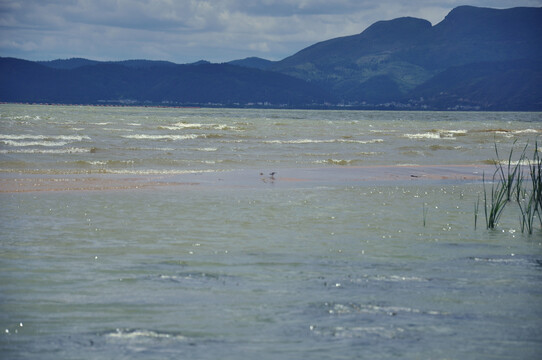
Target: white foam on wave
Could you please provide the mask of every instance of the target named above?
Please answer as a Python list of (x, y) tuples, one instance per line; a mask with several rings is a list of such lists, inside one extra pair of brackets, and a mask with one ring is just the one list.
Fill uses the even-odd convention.
[(412, 139), (439, 139), (452, 140), (456, 140), (456, 136), (460, 135), (459, 136), (467, 134), (468, 130), (437, 130), (421, 133), (407, 133), (402, 136)]
[(325, 328), (321, 329), (316, 326), (310, 326), (310, 330), (314, 333), (321, 336), (330, 336), (343, 339), (360, 338), (364, 338), (368, 336), (375, 336), (388, 339), (392, 339), (402, 335), (405, 331), (405, 329), (398, 327), (370, 326), (358, 326), (354, 327), (338, 326), (331, 328)]
[(25, 116), (15, 116), (11, 117), (11, 119), (16, 120), (41, 120), (41, 117), (37, 115), (35, 116), (23, 115)]
[(107, 337), (113, 338), (130, 340), (159, 339), (186, 340), (186, 337), (178, 334), (174, 334), (143, 329), (128, 330), (120, 329), (116, 329), (115, 331), (110, 333), (106, 334)]
[(503, 264), (516, 264), (525, 265), (534, 264), (534, 262), (528, 261), (530, 260), (524, 258), (510, 257), (497, 258), (493, 258), (487, 257), (489, 258), (473, 257), (475, 258), (471, 258), (476, 262), (498, 263)]
[(70, 147), (72, 148), (54, 149), (18, 149), (0, 150), (0, 153), (5, 154), (35, 154), (65, 154), (84, 153), (88, 153), (92, 152), (92, 148), (80, 148)]
[(512, 132), (515, 134), (519, 134), (538, 133), (542, 132), (542, 130), (532, 129), (524, 129), (522, 130), (516, 130)]
[(166, 134), (158, 135), (139, 134), (135, 134), (133, 135), (122, 135), (122, 137), (130, 139), (143, 140), (167, 140), (171, 141), (191, 139), (195, 139), (199, 137), (202, 137), (202, 135), (193, 134), (181, 135)]
[(382, 139), (361, 140), (353, 140), (343, 139), (339, 139), (338, 142), (347, 143), (369, 144), (382, 143), (385, 141)]
[(192, 129), (199, 129), (203, 127), (204, 125), (200, 123), (193, 123), (179, 122), (172, 125), (166, 126), (159, 126), (159, 128), (165, 128), (173, 130), (177, 130), (189, 128)]
[(16, 147), (42, 146), (51, 147), (56, 147), (63, 146), (68, 144), (68, 142), (64, 141), (24, 141), (4, 140), (0, 140), (4, 145)]
[(192, 123), (180, 122), (172, 125), (162, 125), (157, 128), (162, 129), (172, 130), (195, 129), (204, 129), (225, 130), (238, 130), (237, 127), (225, 124), (210, 124)]
[(335, 304), (329, 304), (328, 313), (332, 315), (339, 315), (355, 313), (378, 314), (397, 315), (395, 314), (403, 313), (422, 314), (434, 316), (446, 315), (448, 313), (434, 310), (421, 310), (416, 308), (397, 306), (383, 306), (371, 304), (359, 304), (353, 303), (345, 304), (337, 303)]
[(351, 165), (355, 163), (362, 162), (362, 160), (353, 159), (349, 160), (345, 159), (337, 159), (329, 158), (331, 159), (321, 160), (317, 160), (312, 163), (317, 164), (337, 165), (345, 166), (347, 165)]
[(53, 140), (76, 141), (90, 140), (90, 137), (86, 136), (76, 135), (41, 135), (19, 134), (16, 135), (12, 134), (0, 134), (0, 140), (48, 140), (52, 141)]
[(305, 144), (334, 143), (347, 143), (368, 144), (381, 143), (385, 141), (382, 139), (358, 140), (346, 139), (296, 139), (292, 140), (272, 140), (264, 141), (264, 143), (269, 144)]

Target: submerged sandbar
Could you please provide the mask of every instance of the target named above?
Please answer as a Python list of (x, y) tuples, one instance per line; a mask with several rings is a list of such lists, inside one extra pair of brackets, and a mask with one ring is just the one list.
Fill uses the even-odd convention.
[(38, 174), (8, 173), (0, 174), (0, 192), (7, 193), (49, 191), (105, 191), (167, 188), (174, 187), (187, 188), (251, 188), (267, 186), (299, 187), (329, 185), (388, 184), (394, 182), (407, 183), (425, 181), (435, 182), (450, 181), (481, 181), (484, 173), (491, 176), (496, 168), (488, 165), (443, 165), (425, 166), (409, 165), (403, 166), (330, 167), (312, 168), (259, 169), (249, 169), (209, 172), (197, 172), (176, 174), (152, 175), (79, 174)]

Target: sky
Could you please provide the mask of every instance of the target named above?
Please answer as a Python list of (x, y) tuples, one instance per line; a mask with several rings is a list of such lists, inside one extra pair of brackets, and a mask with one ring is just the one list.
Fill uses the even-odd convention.
[(315, 43), (337, 37), (358, 34), (376, 21), (408, 16), (426, 19), (434, 25), (443, 20), (449, 11), (460, 5), (500, 8), (523, 6), (542, 7), (542, 0), (431, 0), (0, 0), (0, 56), (36, 60), (65, 59), (75, 57), (111, 61), (133, 59), (165, 60), (177, 63), (189, 63), (204, 59), (218, 63), (255, 56), (271, 60), (281, 60)]

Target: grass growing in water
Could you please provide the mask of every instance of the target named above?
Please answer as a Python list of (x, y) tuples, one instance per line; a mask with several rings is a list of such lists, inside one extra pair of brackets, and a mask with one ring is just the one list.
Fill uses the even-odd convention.
[(526, 231), (532, 235), (535, 221), (536, 214), (542, 227), (542, 175), (542, 160), (540, 157), (537, 143), (535, 143), (535, 151), (532, 162), (529, 165), (531, 184), (530, 191), (525, 190), (525, 197), (524, 201), (517, 201), (521, 212), (520, 222), (521, 226), (521, 231), (524, 232)]
[[(516, 186), (517, 198), (519, 198), (519, 187), (521, 187), (522, 181), (522, 177), (521, 164), (525, 158), (525, 152), (527, 148), (528, 144), (524, 148), (519, 160), (513, 168), (512, 166), (513, 146), (508, 157), (507, 170), (505, 174), (504, 168), (500, 159), (497, 146), (495, 142), (495, 150), (497, 158), (497, 168), (496, 172), (499, 172), (501, 177), (500, 183), (502, 187), (506, 190), (506, 201), (510, 201), (514, 188), (514, 181), (519, 186)], [(513, 144), (517, 143), (517, 139)]]
[[(486, 188), (485, 176), (483, 176), (484, 198), (484, 210), (487, 229), (495, 229), (506, 205), (512, 201), (514, 192), (517, 204), (520, 211), (520, 221), (521, 231), (532, 235), (537, 217), (542, 228), (542, 161), (537, 141), (535, 143), (534, 154), (532, 160), (527, 160), (525, 155), (527, 146), (525, 146), (518, 162), (512, 166), (513, 147), (510, 152), (506, 169), (503, 165), (499, 158), (497, 146), (495, 143), (495, 148), (497, 159), (496, 165), (497, 169), (493, 175), (491, 188), (488, 195)], [(531, 181), (525, 184), (523, 172), (521, 166), (527, 161)], [(475, 207), (475, 229), (478, 215), (478, 205), (476, 202)]]

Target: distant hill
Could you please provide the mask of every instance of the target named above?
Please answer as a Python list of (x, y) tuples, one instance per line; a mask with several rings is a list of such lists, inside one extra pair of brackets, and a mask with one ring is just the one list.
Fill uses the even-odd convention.
[(228, 62), (228, 64), (246, 67), (250, 68), (254, 68), (264, 70), (270, 69), (269, 68), (275, 63), (272, 61), (256, 57), (248, 57), (248, 58), (237, 60), (235, 60)]
[(312, 45), (278, 62), (252, 57), (221, 64), (212, 64), (203, 60), (190, 64), (180, 65), (165, 61), (134, 60), (105, 62), (77, 58), (42, 62), (34, 62), (0, 57), (0, 101), (58, 102), (63, 103), (124, 103), (180, 105), (187, 104), (230, 106), (321, 107), (365, 109), (514, 110), (542, 110), (542, 8), (527, 8), (495, 9), (461, 6), (452, 10), (443, 21), (433, 26), (426, 20), (408, 17), (376, 22), (360, 34), (332, 39)]
[[(452, 67), (484, 62), (499, 62), (526, 59), (537, 65), (522, 69), (523, 63), (514, 63), (516, 73), (529, 73), (536, 78), (542, 71), (542, 8), (515, 8), (502, 10), (462, 6), (451, 11), (442, 22), (434, 26), (425, 20), (408, 17), (374, 23), (361, 34), (328, 40), (311, 46), (281, 61), (274, 63), (270, 69), (330, 88), (338, 98), (353, 104), (370, 103), (374, 104), (397, 101), (407, 102), (422, 90), (413, 90), (430, 80), (433, 85), (443, 77), (434, 77)], [(469, 93), (470, 105), (483, 107), (487, 102), (485, 97), (478, 98), (476, 93)], [(491, 78), (496, 73), (485, 73), (488, 78), (480, 83), (491, 83)], [(527, 87), (516, 88), (522, 97)], [(508, 102), (510, 109), (517, 108), (513, 103)], [(534, 104), (529, 109), (540, 108)], [(440, 88), (445, 88), (445, 84), (440, 84)]]
[(330, 94), (316, 86), (286, 75), (224, 64), (199, 63), (192, 65), (159, 66), (151, 67), (135, 67), (121, 63), (101, 63), (69, 69), (52, 68), (33, 62), (10, 58), (0, 58), (0, 101), (15, 102), (45, 102), (97, 104), (108, 103), (166, 104), (170, 105), (209, 104), (228, 106), (244, 106), (252, 104), (272, 104), (276, 106), (301, 107), (334, 100)]
[(71, 58), (69, 59), (60, 59), (48, 61), (37, 61), (36, 63), (52, 68), (57, 69), (72, 69), (77, 68), (83, 66), (95, 65), (101, 62), (82, 58)]

